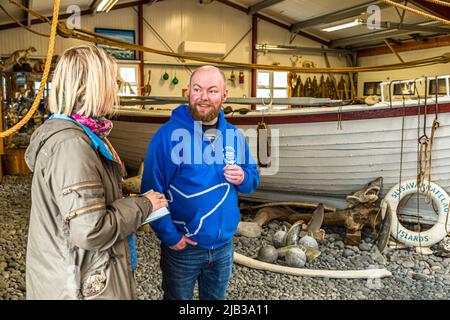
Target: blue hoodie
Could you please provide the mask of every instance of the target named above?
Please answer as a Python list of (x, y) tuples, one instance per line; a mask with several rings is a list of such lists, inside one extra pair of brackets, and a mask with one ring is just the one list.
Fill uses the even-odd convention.
[[(244, 135), (235, 127), (226, 121), (223, 110), (219, 112), (217, 134), (213, 144), (209, 141), (198, 122), (194, 121), (190, 113), (188, 105), (181, 105), (172, 112), (171, 119), (156, 132), (149, 145), (142, 179), (141, 192), (152, 190), (163, 193), (169, 201), (169, 209), (172, 214), (150, 223), (160, 240), (170, 247), (177, 244), (184, 234), (204, 248), (212, 249), (222, 246), (234, 236), (240, 219), (240, 212), (238, 206), (238, 191), (242, 193), (251, 193), (256, 189), (259, 183), (259, 175), (256, 163), (251, 155)], [(223, 170), (224, 166), (234, 163), (242, 167), (245, 174), (244, 182), (237, 187), (225, 180)]]

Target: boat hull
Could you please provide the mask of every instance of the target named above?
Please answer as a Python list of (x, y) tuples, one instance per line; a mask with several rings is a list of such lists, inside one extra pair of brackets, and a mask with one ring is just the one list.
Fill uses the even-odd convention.
[[(313, 199), (340, 199), (340, 203), (333, 203), (339, 207), (345, 207), (345, 196), (360, 189), (369, 182), (379, 177), (383, 177), (384, 186), (382, 195), (401, 180), (411, 179), (417, 177), (418, 147), (418, 138), (425, 133), (431, 138), (431, 128), (436, 115), (440, 125), (435, 134), (432, 153), (432, 181), (450, 192), (450, 102), (440, 103), (437, 109), (434, 103), (426, 108), (426, 117), (424, 106), (411, 105), (375, 106), (352, 106), (337, 108), (318, 108), (298, 109), (294, 111), (265, 114), (264, 121), (268, 124), (274, 136), (278, 134), (278, 139), (272, 140), (272, 168), (261, 169), (261, 182), (255, 197), (267, 197), (280, 192), (293, 195), (289, 198), (298, 200), (300, 195)], [(162, 123), (168, 120), (169, 114), (148, 113), (144, 116), (140, 114), (124, 113), (114, 121), (114, 129), (111, 134), (111, 140), (128, 166), (137, 168), (145, 156), (149, 141)], [(236, 115), (227, 119), (245, 132), (254, 132), (257, 124), (261, 119), (261, 113), (253, 112), (244, 116)], [(249, 144), (252, 155), (256, 156), (256, 139), (250, 139)], [(425, 132), (422, 126), (426, 122)]]

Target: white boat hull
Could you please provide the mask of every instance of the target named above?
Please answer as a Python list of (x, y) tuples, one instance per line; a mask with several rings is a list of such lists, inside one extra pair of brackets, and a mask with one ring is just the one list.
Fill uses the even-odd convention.
[[(256, 197), (268, 197), (275, 192), (291, 194), (291, 199), (306, 199), (302, 195), (310, 199), (341, 199), (337, 207), (345, 207), (345, 196), (360, 189), (369, 182), (379, 177), (383, 177), (384, 186), (382, 195), (401, 180), (411, 179), (417, 177), (418, 137), (423, 134), (423, 114), (419, 120), (416, 113), (404, 116), (382, 116), (383, 112), (392, 112), (390, 106), (350, 106), (340, 108), (318, 108), (298, 109), (288, 112), (289, 119), (284, 113), (265, 114), (265, 120), (270, 123), (271, 131), (279, 130), (279, 141), (272, 141), (272, 155), (279, 158), (272, 161), (278, 169), (274, 175), (264, 175), (266, 169), (262, 169), (261, 181)], [(150, 121), (144, 122), (134, 122), (128, 111), (127, 121), (122, 121), (123, 116), (114, 122), (114, 128), (110, 139), (128, 166), (136, 168), (145, 157), (148, 144), (152, 137), (161, 124)], [(450, 193), (450, 104), (446, 103), (440, 105), (439, 121), (441, 125), (436, 131), (433, 147), (432, 180)], [(244, 119), (260, 120), (260, 114), (255, 112), (243, 116), (237, 115), (229, 121), (236, 119), (238, 127), (245, 131), (257, 127), (253, 124), (245, 124)], [(435, 115), (429, 113), (426, 118), (426, 134), (431, 136), (431, 128)], [(256, 139), (250, 141), (251, 154), (256, 156)], [(146, 111), (152, 119), (169, 115)], [(303, 117), (319, 117), (318, 121), (302, 121)], [(278, 123), (277, 117), (284, 117), (288, 123)], [(368, 111), (378, 112), (381, 116), (372, 115), (366, 116)], [(320, 120), (322, 114), (329, 118)], [(402, 110), (401, 105), (393, 107)], [(418, 119), (421, 127), (418, 132)], [(295, 116), (299, 121), (290, 119)]]

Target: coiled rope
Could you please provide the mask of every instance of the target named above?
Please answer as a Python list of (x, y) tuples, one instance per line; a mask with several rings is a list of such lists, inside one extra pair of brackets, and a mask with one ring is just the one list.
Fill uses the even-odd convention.
[(40, 84), (39, 90), (36, 96), (31, 108), (21, 121), (9, 129), (5, 131), (0, 131), (0, 138), (4, 138), (14, 133), (24, 126), (31, 118), (37, 109), (39, 105), (48, 77), (50, 70), (51, 63), (54, 50), (54, 46), (57, 32), (58, 16), (59, 14), (60, 0), (54, 0), (53, 16), (51, 26), (50, 38), (48, 47), (47, 58), (45, 63), (45, 67)]

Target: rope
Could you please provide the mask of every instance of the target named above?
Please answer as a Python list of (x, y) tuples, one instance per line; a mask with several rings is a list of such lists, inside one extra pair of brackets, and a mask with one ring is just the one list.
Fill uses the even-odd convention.
[[(405, 123), (405, 97), (403, 94), (402, 99), (403, 102), (402, 107), (402, 117), (401, 138), (401, 147), (400, 154), (399, 175), (399, 184), (398, 182), (399, 188), (399, 203), (397, 208), (397, 212), (394, 213), (399, 215), (400, 211), (400, 207), (401, 191), (402, 173), (403, 163), (404, 143), (404, 139), (405, 129), (404, 127)], [(398, 235), (399, 228), (399, 224), (397, 224), (396, 236), (397, 235)], [(397, 241), (396, 243), (396, 248), (397, 246)]]
[(294, 72), (313, 73), (341, 73), (358, 72), (381, 71), (409, 68), (432, 65), (439, 63), (446, 63), (450, 62), (450, 52), (443, 55), (404, 63), (399, 63), (379, 66), (367, 67), (352, 67), (330, 68), (318, 68), (296, 67), (241, 63), (224, 61), (217, 59), (202, 57), (198, 57), (174, 53), (155, 49), (128, 43), (83, 29), (74, 28), (70, 29), (61, 21), (58, 26), (58, 32), (61, 37), (72, 38), (126, 49), (148, 52), (162, 55), (208, 63), (226, 65), (241, 68), (267, 70), (278, 70)]
[[(425, 86), (424, 109), (424, 114), (423, 135), (418, 138), (419, 150), (419, 155), (418, 160), (419, 170), (417, 178), (418, 189), (420, 188), (421, 192), (425, 192), (426, 190), (424, 182), (428, 176), (428, 185), (431, 185), (432, 157), (433, 145), (434, 143), (435, 133), (437, 129), (440, 125), (438, 117), (438, 113), (437, 96), (436, 98), (435, 113), (435, 117), (432, 125), (430, 138), (426, 132), (427, 101), (427, 78), (425, 78)], [(431, 188), (429, 188), (426, 195), (425, 201), (428, 203), (432, 202), (431, 195)], [(437, 91), (438, 80), (436, 77), (436, 93)], [(420, 109), (420, 105), (418, 108)]]
[[(401, 63), (377, 66), (369, 67), (353, 67), (331, 68), (315, 68), (280, 66), (231, 62), (216, 59), (178, 54), (178, 53), (159, 50), (134, 44), (127, 43), (114, 38), (98, 34), (84, 29), (68, 28), (64, 22), (58, 22), (58, 34), (63, 37), (68, 38), (73, 38), (90, 42), (103, 44), (109, 46), (131, 50), (147, 52), (181, 59), (197, 61), (207, 63), (223, 65), (247, 69), (271, 70), (297, 72), (310, 73), (343, 73), (360, 72), (383, 71), (420, 67), (442, 63), (450, 63), (450, 53), (446, 53), (440, 56)], [(44, 20), (48, 19), (40, 14), (29, 9), (11, 0), (9, 1), (24, 10)], [(445, 20), (449, 25), (450, 21)]]
[(5, 131), (0, 132), (0, 138), (4, 138), (14, 133), (24, 126), (31, 118), (37, 109), (39, 105), (48, 77), (50, 70), (51, 63), (54, 50), (54, 46), (57, 32), (57, 28), (58, 18), (59, 12), (60, 0), (55, 0), (54, 3), (53, 15), (51, 27), (50, 38), (48, 48), (47, 57), (43, 74), (41, 81), (39, 90), (37, 96), (36, 96), (32, 106), (28, 112), (21, 121), (14, 126), (9, 129)]
[(36, 12), (31, 9), (24, 6), (23, 5), (12, 0), (9, 0), (10, 3), (15, 5), (21, 9), (28, 12), (29, 13), (37, 17), (41, 20), (46, 22), (51, 25), (52, 22), (46, 17)]
[(2, 5), (0, 5), (0, 9), (9, 17), (20, 26), (31, 32), (41, 36), (48, 37), (49, 37), (49, 35), (42, 33), (41, 33), (30, 28), (24, 25), (18, 20), (10, 14), (9, 13)]
[(450, 7), (450, 2), (443, 1), (437, 0), (425, 0), (425, 1), (437, 4), (442, 6), (446, 6)]
[(433, 20), (438, 21), (444, 24), (450, 25), (450, 21), (446, 19), (438, 17), (422, 11), (394, 2), (390, 0), (382, 0), (382, 1), (391, 5), (392, 6), (405, 10), (410, 12), (427, 18)]
[(342, 123), (342, 106), (339, 106), (337, 114), (338, 115), (337, 126), (337, 130), (343, 130)]

